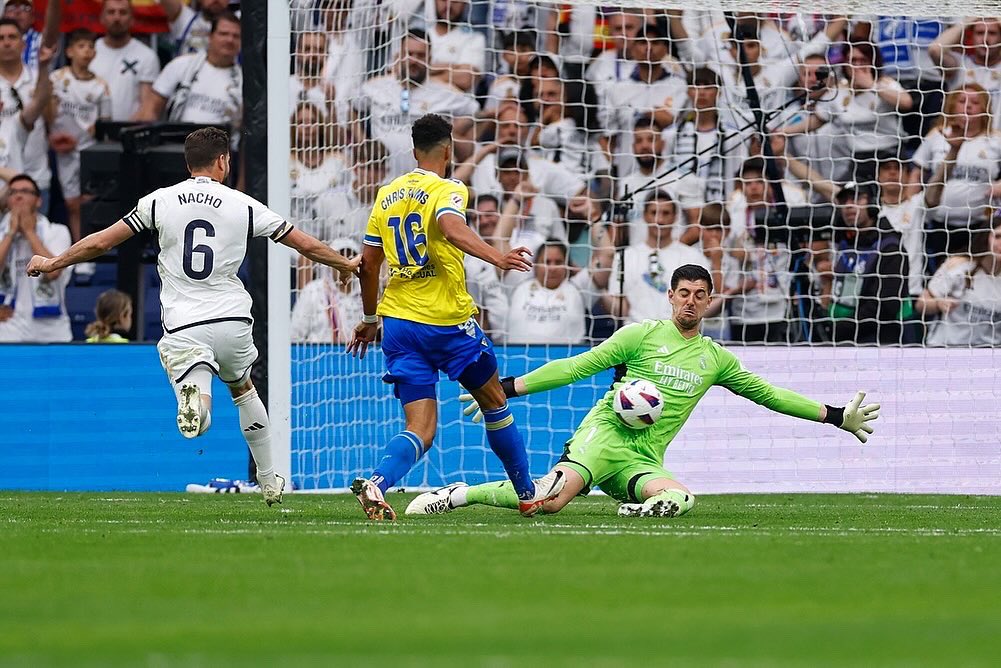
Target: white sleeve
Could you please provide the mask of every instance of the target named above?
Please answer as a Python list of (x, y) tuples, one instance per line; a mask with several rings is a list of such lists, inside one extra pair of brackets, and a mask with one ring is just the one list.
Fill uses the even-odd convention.
[(121, 219), (131, 228), (133, 232), (137, 234), (145, 230), (152, 230), (156, 229), (155, 222), (156, 191), (140, 199), (133, 210)]
[(250, 201), (249, 206), (251, 210), (253, 237), (269, 237), (272, 241), (279, 242), (291, 232), (294, 226), (289, 223), (280, 215), (254, 199), (248, 197)]
[(155, 81), (159, 75), (161, 70), (159, 61), (155, 53), (150, 50), (144, 50), (140, 59), (138, 80), (142, 83), (151, 83)]
[(480, 33), (472, 31), (466, 35), (464, 42), (465, 47), (459, 60), (462, 63), (470, 64), (480, 72), (485, 71), (486, 54), (486, 46), (485, 37)]
[(936, 298), (952, 297), (958, 298), (964, 293), (967, 273), (974, 267), (972, 261), (957, 262), (953, 264), (947, 260), (935, 273), (929, 281), (927, 287), (932, 296)]
[(175, 20), (169, 23), (170, 32), (172, 37), (176, 40), (181, 39), (185, 34), (189, 25), (197, 16), (196, 12), (188, 5), (182, 5), (181, 11)]
[(542, 176), (542, 182), (538, 184), (541, 194), (558, 201), (564, 201), (577, 195), (586, 185), (585, 181), (573, 172), (559, 164), (546, 161)]
[(938, 135), (936, 130), (926, 136), (912, 156), (912, 160), (915, 165), (923, 170), (931, 169), (932, 163), (932, 148), (931, 144)]
[(156, 78), (153, 83), (153, 90), (160, 96), (169, 100), (174, 95), (181, 80), (189, 58), (181, 56), (170, 61), (160, 74)]

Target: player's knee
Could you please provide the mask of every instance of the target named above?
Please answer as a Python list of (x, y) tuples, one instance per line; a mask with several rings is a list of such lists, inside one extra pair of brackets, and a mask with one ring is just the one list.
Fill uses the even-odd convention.
[(235, 402), (241, 398), (247, 395), (252, 391), (256, 397), (256, 389), (250, 379), (246, 378), (234, 383), (226, 383)]
[(238, 407), (246, 404), (258, 398), (258, 391), (251, 385), (249, 388), (240, 393), (237, 392), (235, 387), (230, 387), (233, 397), (234, 404)]

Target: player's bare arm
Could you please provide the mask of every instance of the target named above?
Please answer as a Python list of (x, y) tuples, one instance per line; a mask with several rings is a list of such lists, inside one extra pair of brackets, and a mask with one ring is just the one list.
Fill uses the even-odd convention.
[(357, 272), (360, 261), (360, 257), (349, 259), (320, 241), (311, 235), (298, 229), (294, 229), (279, 242), (291, 248), (309, 259), (337, 270), (339, 274), (339, 281), (346, 286)]
[(463, 218), (454, 214), (443, 214), (438, 221), (443, 234), (448, 241), (464, 252), (487, 262), (497, 267), (503, 271), (514, 270), (525, 272), (531, 270), (532, 264), (527, 258), (532, 256), (531, 251), (524, 247), (515, 248), (503, 254), (497, 249), (484, 241), (474, 232), (470, 229)]
[(87, 236), (75, 243), (63, 253), (53, 259), (37, 254), (32, 257), (27, 267), (27, 275), (34, 277), (59, 271), (67, 267), (94, 259), (104, 254), (134, 235), (132, 230), (124, 221), (120, 220), (107, 228)]

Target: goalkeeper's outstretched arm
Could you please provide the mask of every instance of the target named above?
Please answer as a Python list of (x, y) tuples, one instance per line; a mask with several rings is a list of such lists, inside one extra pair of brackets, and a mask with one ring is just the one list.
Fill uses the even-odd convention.
[(873, 433), (873, 427), (868, 423), (878, 418), (880, 404), (861, 405), (866, 394), (860, 390), (846, 407), (838, 407), (822, 404), (790, 390), (772, 385), (759, 376), (745, 369), (731, 352), (723, 351), (731, 359), (722, 368), (717, 383), (735, 393), (774, 411), (800, 418), (834, 425), (853, 434), (862, 443), (866, 442), (869, 434)]

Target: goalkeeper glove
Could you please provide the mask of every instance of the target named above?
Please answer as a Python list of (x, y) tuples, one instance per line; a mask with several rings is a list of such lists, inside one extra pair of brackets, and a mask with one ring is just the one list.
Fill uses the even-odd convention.
[[(470, 404), (463, 408), (463, 414), (467, 416), (472, 415), (472, 421), (477, 424), (482, 420), (483, 415), (479, 405), (471, 393), (466, 392), (459, 395), (460, 402)], [(514, 388), (514, 376), (509, 376), (501, 379), (501, 386), (507, 398), (512, 398), (518, 396)]]
[(831, 424), (851, 433), (862, 443), (867, 443), (867, 435), (873, 433), (873, 427), (867, 423), (878, 418), (880, 405), (876, 404), (860, 405), (865, 397), (865, 392), (859, 390), (850, 403), (845, 407), (838, 407), (826, 406), (827, 413), (823, 422)]

